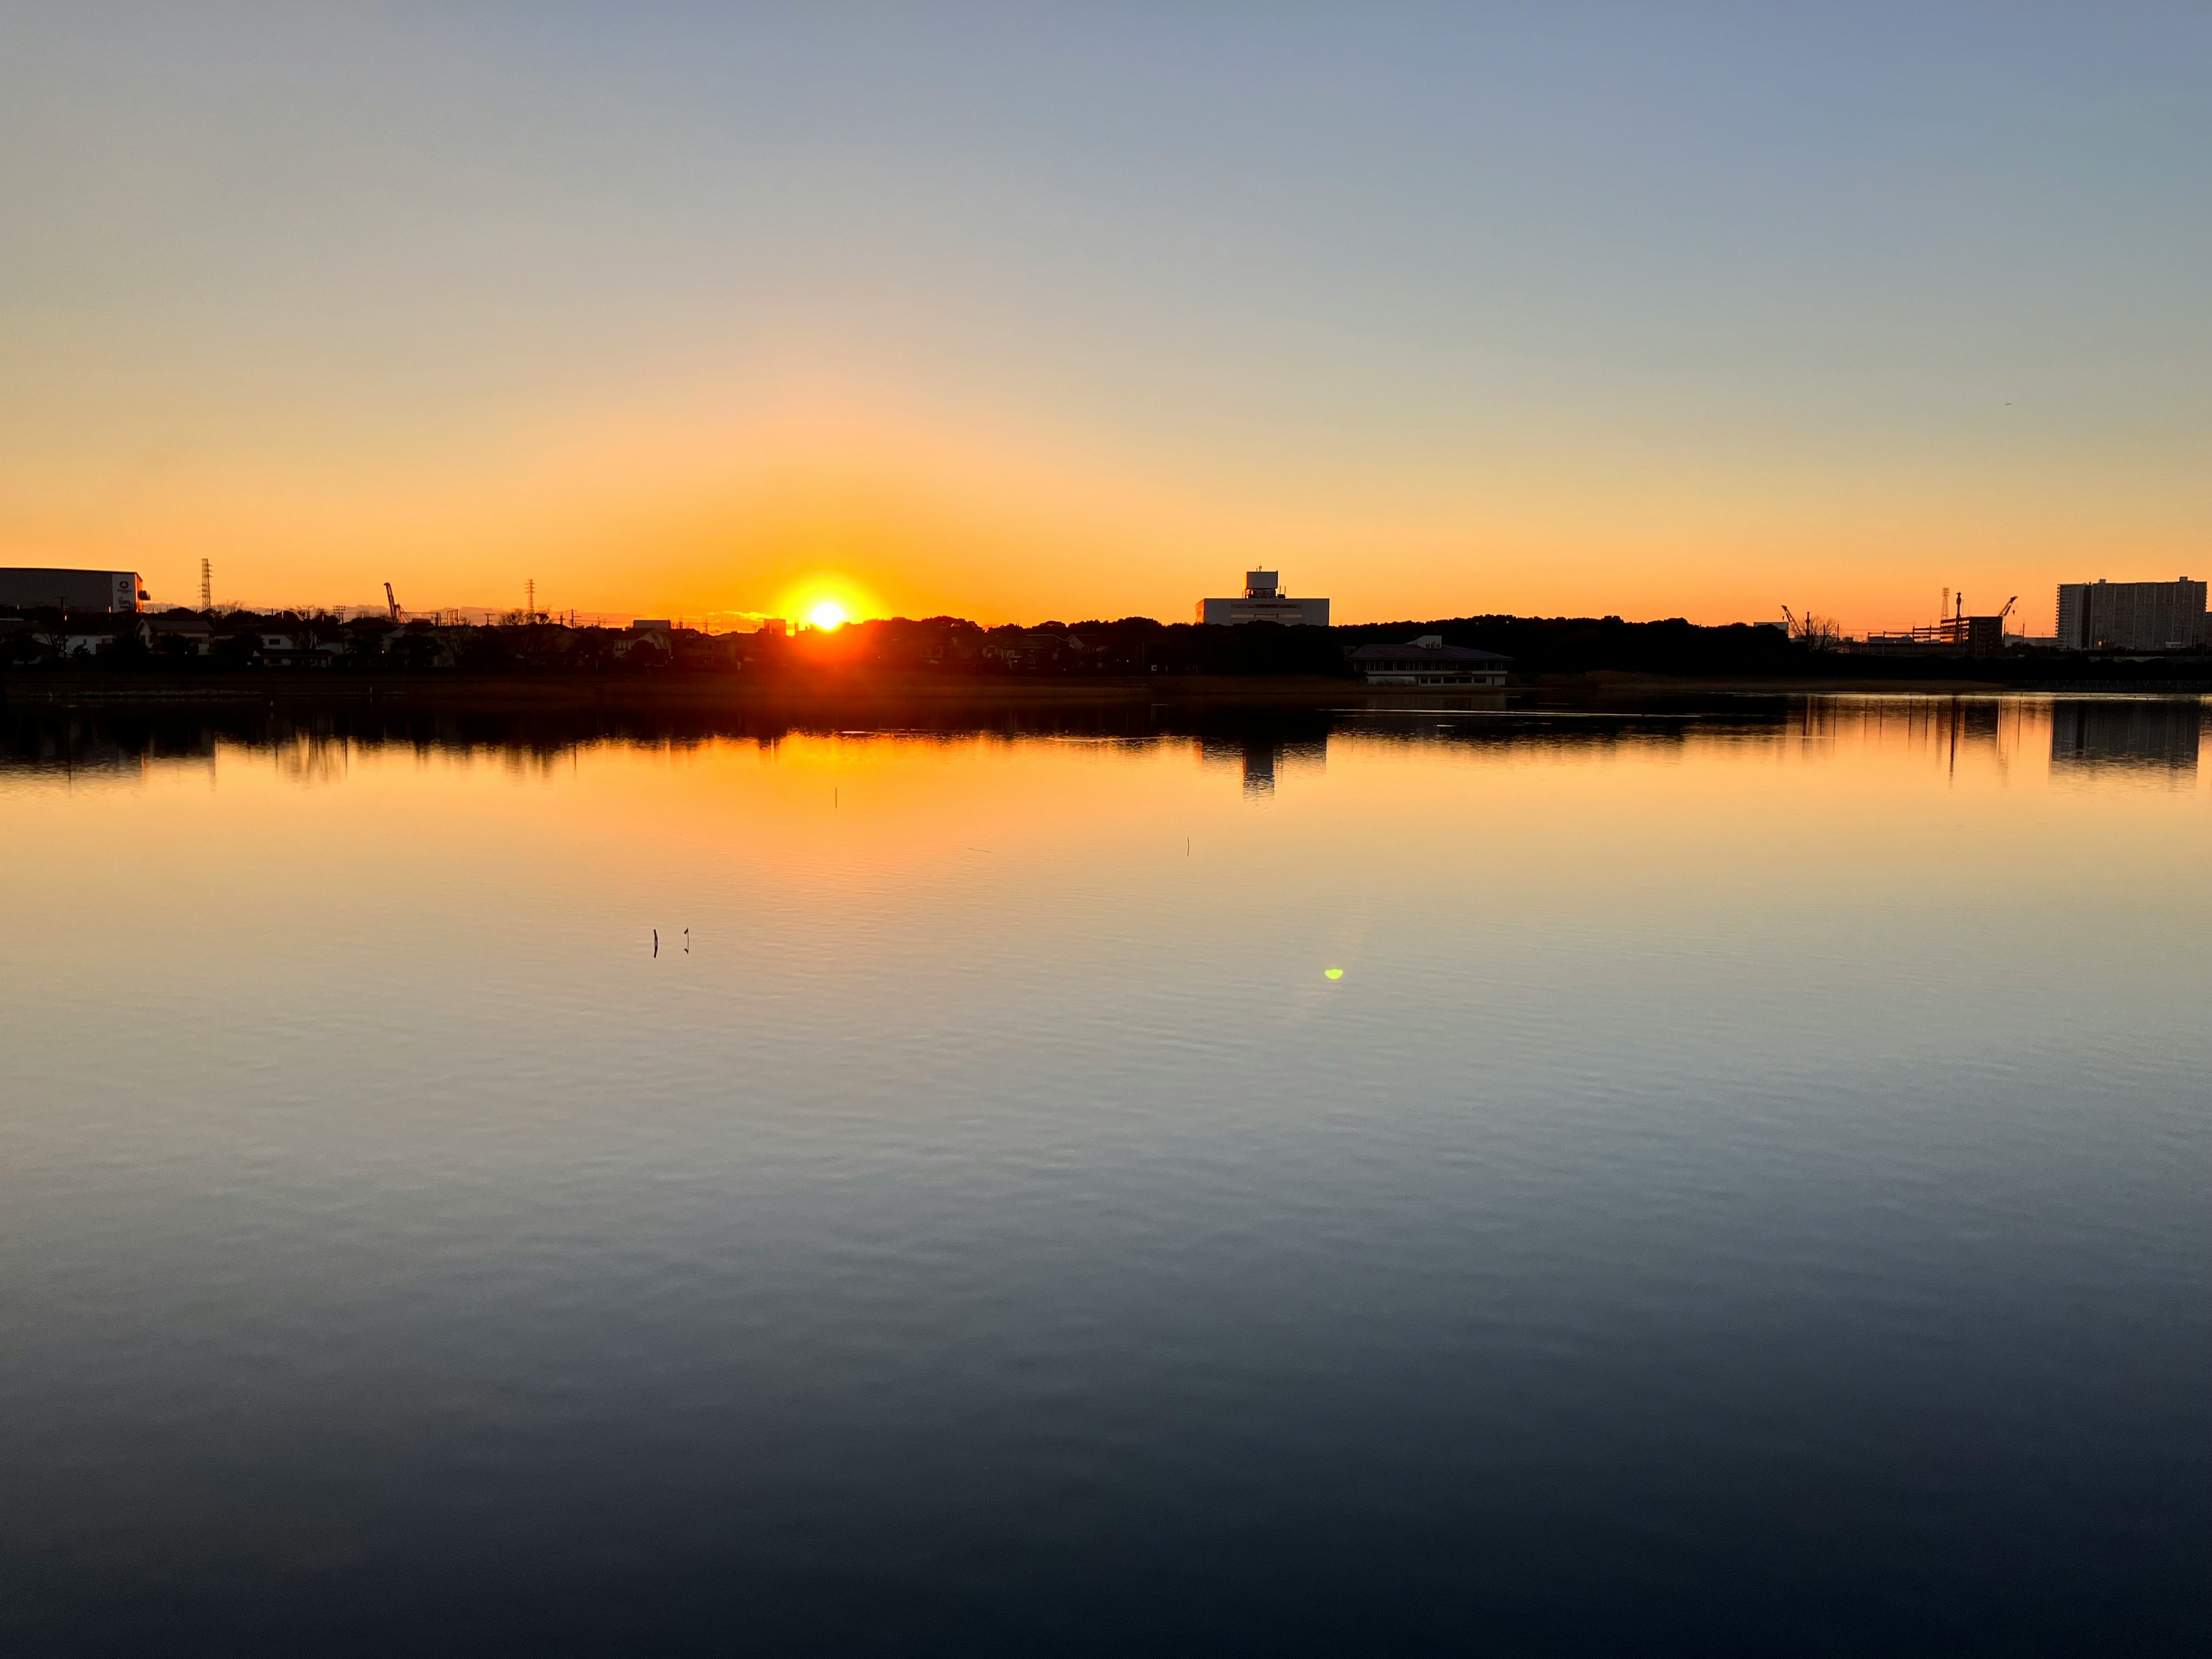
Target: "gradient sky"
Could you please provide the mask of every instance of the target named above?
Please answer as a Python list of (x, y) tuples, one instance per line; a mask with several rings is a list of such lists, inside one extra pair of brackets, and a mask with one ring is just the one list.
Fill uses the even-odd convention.
[(1174, 620), (1263, 562), (1350, 621), (1501, 611), (1763, 618), (1785, 600), (1863, 627), (1928, 619), (1947, 585), (2048, 628), (2053, 582), (2212, 573), (2212, 7), (2192, 5), (1113, 6), (27, 5), (0, 0), (0, 561), (138, 568), (160, 599), (196, 599), (199, 558), (214, 560), (219, 599), (361, 603), (391, 579), (408, 605), (520, 604), (659, 613), (777, 610), (830, 581), (866, 610), (1019, 621), (1142, 613)]

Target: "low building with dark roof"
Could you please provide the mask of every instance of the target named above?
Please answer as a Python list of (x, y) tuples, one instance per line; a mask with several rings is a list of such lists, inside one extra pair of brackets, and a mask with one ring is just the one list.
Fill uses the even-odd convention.
[(31, 637), (48, 649), (64, 658), (93, 658), (119, 648), (127, 641), (145, 641), (144, 623), (137, 616), (93, 613), (34, 629)]
[(175, 654), (205, 656), (211, 653), (215, 635), (213, 625), (206, 617), (196, 613), (179, 611), (147, 617), (143, 626), (149, 643), (155, 649)]
[(1463, 686), (1503, 686), (1510, 658), (1500, 653), (1446, 645), (1440, 635), (1427, 635), (1404, 644), (1369, 644), (1350, 652), (1352, 665), (1372, 685)]

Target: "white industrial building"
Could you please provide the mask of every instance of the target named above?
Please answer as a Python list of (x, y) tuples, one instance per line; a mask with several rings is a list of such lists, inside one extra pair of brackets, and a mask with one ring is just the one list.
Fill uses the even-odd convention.
[(1246, 591), (1242, 598), (1206, 598), (1198, 602), (1196, 619), (1200, 624), (1231, 625), (1253, 622), (1271, 622), (1284, 625), (1329, 626), (1329, 600), (1326, 599), (1291, 599), (1281, 592), (1279, 571), (1250, 570), (1246, 573)]

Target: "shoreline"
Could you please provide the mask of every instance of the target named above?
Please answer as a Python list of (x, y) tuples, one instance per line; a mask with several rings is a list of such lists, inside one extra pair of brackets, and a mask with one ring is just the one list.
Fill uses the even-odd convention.
[(880, 703), (1056, 706), (1234, 702), (1320, 707), (1370, 696), (1403, 697), (1417, 689), (1382, 690), (1320, 677), (994, 678), (988, 679), (896, 673), (791, 675), (684, 674), (548, 676), (441, 671), (403, 675), (263, 672), (223, 675), (105, 675), (92, 673), (11, 678), (0, 684), (0, 701), (54, 704), (81, 702), (185, 703), (265, 701), (391, 702), (426, 706), (507, 706), (534, 708), (765, 707)]
[(1910, 677), (1775, 678), (1652, 675), (1617, 671), (1545, 677), (1502, 688), (1460, 686), (1379, 687), (1318, 676), (1053, 678), (969, 678), (899, 672), (775, 675), (684, 674), (562, 676), (440, 671), (404, 674), (261, 672), (177, 675), (75, 673), (14, 675), (0, 681), (0, 702), (32, 706), (284, 702), (390, 703), (417, 707), (568, 710), (596, 708), (777, 709), (978, 706), (1036, 708), (1158, 705), (1394, 709), (1432, 706), (1439, 698), (1525, 709), (1549, 702), (1600, 705), (1691, 696), (2204, 695), (2212, 686), (2202, 681), (2118, 679), (2087, 683), (2016, 684), (1997, 680)]

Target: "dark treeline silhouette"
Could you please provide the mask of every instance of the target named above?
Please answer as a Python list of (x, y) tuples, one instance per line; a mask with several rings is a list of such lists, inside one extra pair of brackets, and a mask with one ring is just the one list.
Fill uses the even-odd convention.
[(984, 672), (1106, 675), (1350, 675), (1336, 630), (1257, 623), (1229, 627), (1167, 623), (1138, 617), (986, 629), (960, 619), (941, 617), (917, 621), (897, 619), (849, 624), (829, 641), (801, 635), (786, 644), (791, 659), (803, 661), (808, 649), (899, 667), (946, 667)]
[(471, 625), (293, 612), (70, 617), (55, 610), (0, 615), (0, 661), (23, 672), (87, 670), (127, 674), (223, 674), (258, 669), (329, 673), (454, 671), (516, 674), (795, 673), (863, 667), (978, 676), (1348, 675), (1340, 645), (1330, 631), (1259, 623), (1231, 628), (1161, 623), (1147, 618), (989, 628), (951, 617), (862, 621), (837, 629), (715, 635), (670, 625), (572, 628), (548, 618)]
[(1907, 657), (1837, 650), (1829, 642), (1790, 636), (1780, 628), (1743, 624), (1705, 627), (1678, 618), (1636, 623), (1618, 618), (1485, 617), (1367, 624), (1330, 629), (1346, 647), (1434, 634), (1448, 644), (1497, 652), (1512, 658), (1515, 678), (1524, 683), (1613, 672), (1709, 680), (1966, 681), (2061, 690), (2071, 685), (2154, 687), (2212, 678), (2212, 659), (2203, 654), (2128, 657), (2041, 649), (1978, 656), (1932, 651)]
[(1605, 671), (1711, 678), (1787, 678), (1832, 672), (1834, 658), (1775, 628), (1741, 624), (1703, 627), (1680, 618), (1644, 623), (1627, 623), (1618, 617), (1528, 617), (1493, 615), (1429, 621), (1409, 621), (1332, 629), (1346, 648), (1435, 634), (1447, 644), (1494, 652), (1510, 657), (1520, 676), (1577, 675)]
[(560, 676), (607, 679), (727, 677), (809, 683), (870, 671), (951, 678), (1354, 678), (1346, 653), (1362, 645), (1426, 636), (1508, 656), (1512, 682), (1525, 685), (1624, 673), (1701, 680), (1963, 680), (2060, 688), (2073, 684), (2170, 685), (2202, 682), (2212, 660), (2204, 656), (2128, 658), (2044, 650), (1973, 657), (1931, 652), (1908, 659), (1835, 650), (1773, 627), (1600, 618), (1483, 616), (1328, 628), (1166, 623), (1142, 617), (988, 628), (951, 617), (861, 621), (835, 630), (713, 635), (666, 624), (572, 628), (545, 617), (453, 625), (312, 613), (176, 612), (71, 617), (56, 611), (0, 614), (0, 666), (24, 681), (80, 672), (155, 678), (225, 677), (242, 674)]

